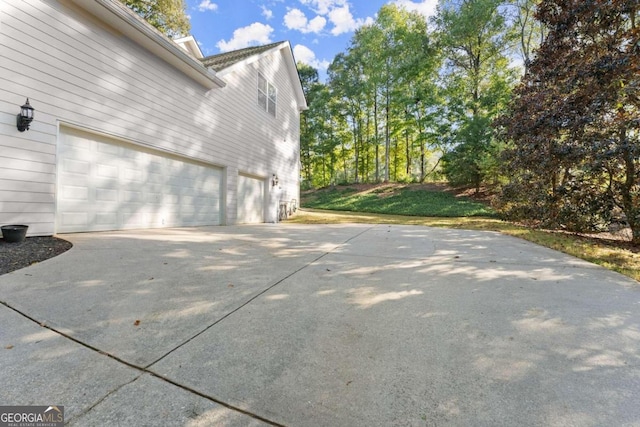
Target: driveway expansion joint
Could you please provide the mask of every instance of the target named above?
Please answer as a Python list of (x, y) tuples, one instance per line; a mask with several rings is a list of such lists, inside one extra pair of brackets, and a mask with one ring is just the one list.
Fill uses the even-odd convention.
[(286, 427), (281, 424), (267, 419), (261, 416), (242, 409), (227, 403), (212, 396), (210, 396), (162, 376), (148, 369), (148, 367), (141, 367), (126, 361), (114, 355), (99, 349), (78, 339), (56, 329), (48, 325), (44, 321), (40, 321), (15, 308), (3, 300), (0, 304), (42, 327), (87, 349), (114, 360), (130, 368), (137, 370), (140, 374), (131, 380), (121, 384), (117, 387), (106, 394), (76, 416), (66, 422), (71, 423), (89, 413), (96, 407), (112, 395), (127, 385), (131, 384), (138, 380), (144, 374), (148, 374), (172, 385), (222, 406), (273, 426), (280, 427)]
[[(73, 425), (75, 422), (91, 412), (92, 410), (124, 387), (137, 381), (143, 374), (142, 373), (131, 380), (127, 382), (121, 384), (117, 387), (110, 391), (99, 399), (94, 403), (85, 409), (80, 412), (80, 413), (65, 421), (66, 424)], [(55, 330), (49, 329), (51, 330), (57, 333)], [(105, 353), (99, 352), (103, 355)]]
[(0, 301), (1, 304), (20, 315), (28, 319), (34, 323), (94, 352), (114, 360), (130, 368), (137, 370), (140, 374), (130, 381), (122, 384), (110, 391), (68, 422), (74, 422), (89, 413), (100, 404), (123, 387), (136, 381), (144, 374), (148, 374), (174, 386), (220, 405), (229, 409), (243, 414), (270, 425), (284, 427), (283, 425), (232, 405), (168, 378), (152, 371), (151, 367), (232, 315), (248, 305), (289, 278), (302, 271), (338, 249), (369, 231), (379, 226), (375, 225), (359, 232), (327, 251), (288, 274), (270, 284), (264, 289), (202, 330), (180, 344), (146, 366), (139, 366), (82, 341), (47, 324), (43, 321), (39, 321), (4, 301)]
[(377, 226), (368, 227), (364, 230), (356, 234), (339, 244), (329, 251), (323, 253), (314, 259), (308, 262), (290, 273), (268, 285), (267, 287), (243, 303), (200, 331), (172, 349), (154, 361), (146, 365), (144, 369), (148, 369), (193, 340), (245, 307), (289, 278), (304, 270), (338, 249), (354, 239), (360, 236), (366, 232), (376, 227)]
[[(29, 267), (23, 272), (0, 278), (0, 336), (3, 342), (0, 401), (24, 403), (54, 401), (67, 405), (71, 425), (183, 425), (199, 423), (213, 425), (377, 425), (441, 423), (472, 425), (483, 421), (506, 425), (628, 425), (640, 420), (640, 408), (635, 397), (640, 394), (639, 293), (637, 282), (563, 254), (504, 236), (406, 226), (387, 233), (387, 225), (292, 226), (284, 227), (194, 228), (115, 233), (113, 240), (98, 233), (70, 236), (77, 248), (51, 261)], [(182, 347), (156, 364), (150, 363), (181, 343)], [(190, 249), (210, 248), (212, 256), (206, 258)], [(241, 240), (247, 238), (256, 243), (245, 248)], [(219, 243), (230, 251), (218, 251)]]

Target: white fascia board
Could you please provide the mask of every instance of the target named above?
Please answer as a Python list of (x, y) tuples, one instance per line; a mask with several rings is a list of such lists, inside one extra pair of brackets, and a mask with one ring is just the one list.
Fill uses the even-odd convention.
[(227, 84), (216, 75), (214, 71), (208, 69), (199, 61), (191, 56), (176, 44), (139, 17), (126, 6), (117, 0), (70, 0), (74, 3), (94, 16), (99, 20), (106, 23), (119, 31), (141, 46), (156, 55), (208, 89), (222, 88)]
[(236, 63), (224, 69), (220, 70), (217, 74), (222, 77), (238, 68), (244, 67), (265, 57), (283, 50), (287, 52), (283, 52), (292, 84), (293, 84), (299, 111), (306, 111), (308, 108), (300, 80), (297, 68), (291, 47), (289, 42), (286, 41), (264, 52), (252, 56)]
[(287, 65), (294, 88), (298, 102), (298, 107), (299, 111), (304, 111), (308, 109), (308, 107), (302, 86), (299, 75), (296, 63), (290, 43), (287, 41), (285, 46), (282, 47), (288, 51), (284, 54)]

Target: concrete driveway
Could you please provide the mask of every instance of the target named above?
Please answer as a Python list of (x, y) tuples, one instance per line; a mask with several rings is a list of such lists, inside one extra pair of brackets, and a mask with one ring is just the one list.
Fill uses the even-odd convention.
[(67, 421), (74, 426), (201, 426), (210, 425), (374, 426), (505, 425), (584, 426), (619, 425), (640, 426), (640, 283), (566, 255), (496, 233), (380, 225), (303, 226), (285, 224), (235, 227), (210, 227), (64, 235), (75, 247), (59, 257), (0, 277), (0, 405), (64, 405)]

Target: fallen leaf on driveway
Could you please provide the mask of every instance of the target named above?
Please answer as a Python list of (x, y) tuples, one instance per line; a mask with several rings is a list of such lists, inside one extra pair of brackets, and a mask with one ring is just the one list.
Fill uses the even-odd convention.
[(139, 326), (141, 322), (140, 320), (136, 320), (134, 323), (134, 326)]
[(9, 350), (11, 349), (15, 347), (12, 345), (8, 345), (4, 348)]

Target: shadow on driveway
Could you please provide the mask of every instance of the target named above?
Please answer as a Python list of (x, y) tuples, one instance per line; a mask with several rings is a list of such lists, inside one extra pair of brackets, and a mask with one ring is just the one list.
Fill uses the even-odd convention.
[(636, 397), (640, 390), (640, 286), (629, 279), (564, 254), (495, 233), (406, 226), (370, 225), (307, 226), (287, 225), (187, 228), (64, 235), (75, 245), (72, 250), (46, 262), (0, 277), (0, 315), (3, 327), (0, 336), (3, 360), (1, 401), (7, 404), (57, 404), (65, 406), (67, 420), (76, 425), (104, 425), (105, 420), (119, 424), (226, 425), (574, 425), (619, 425), (640, 423), (640, 410)]

